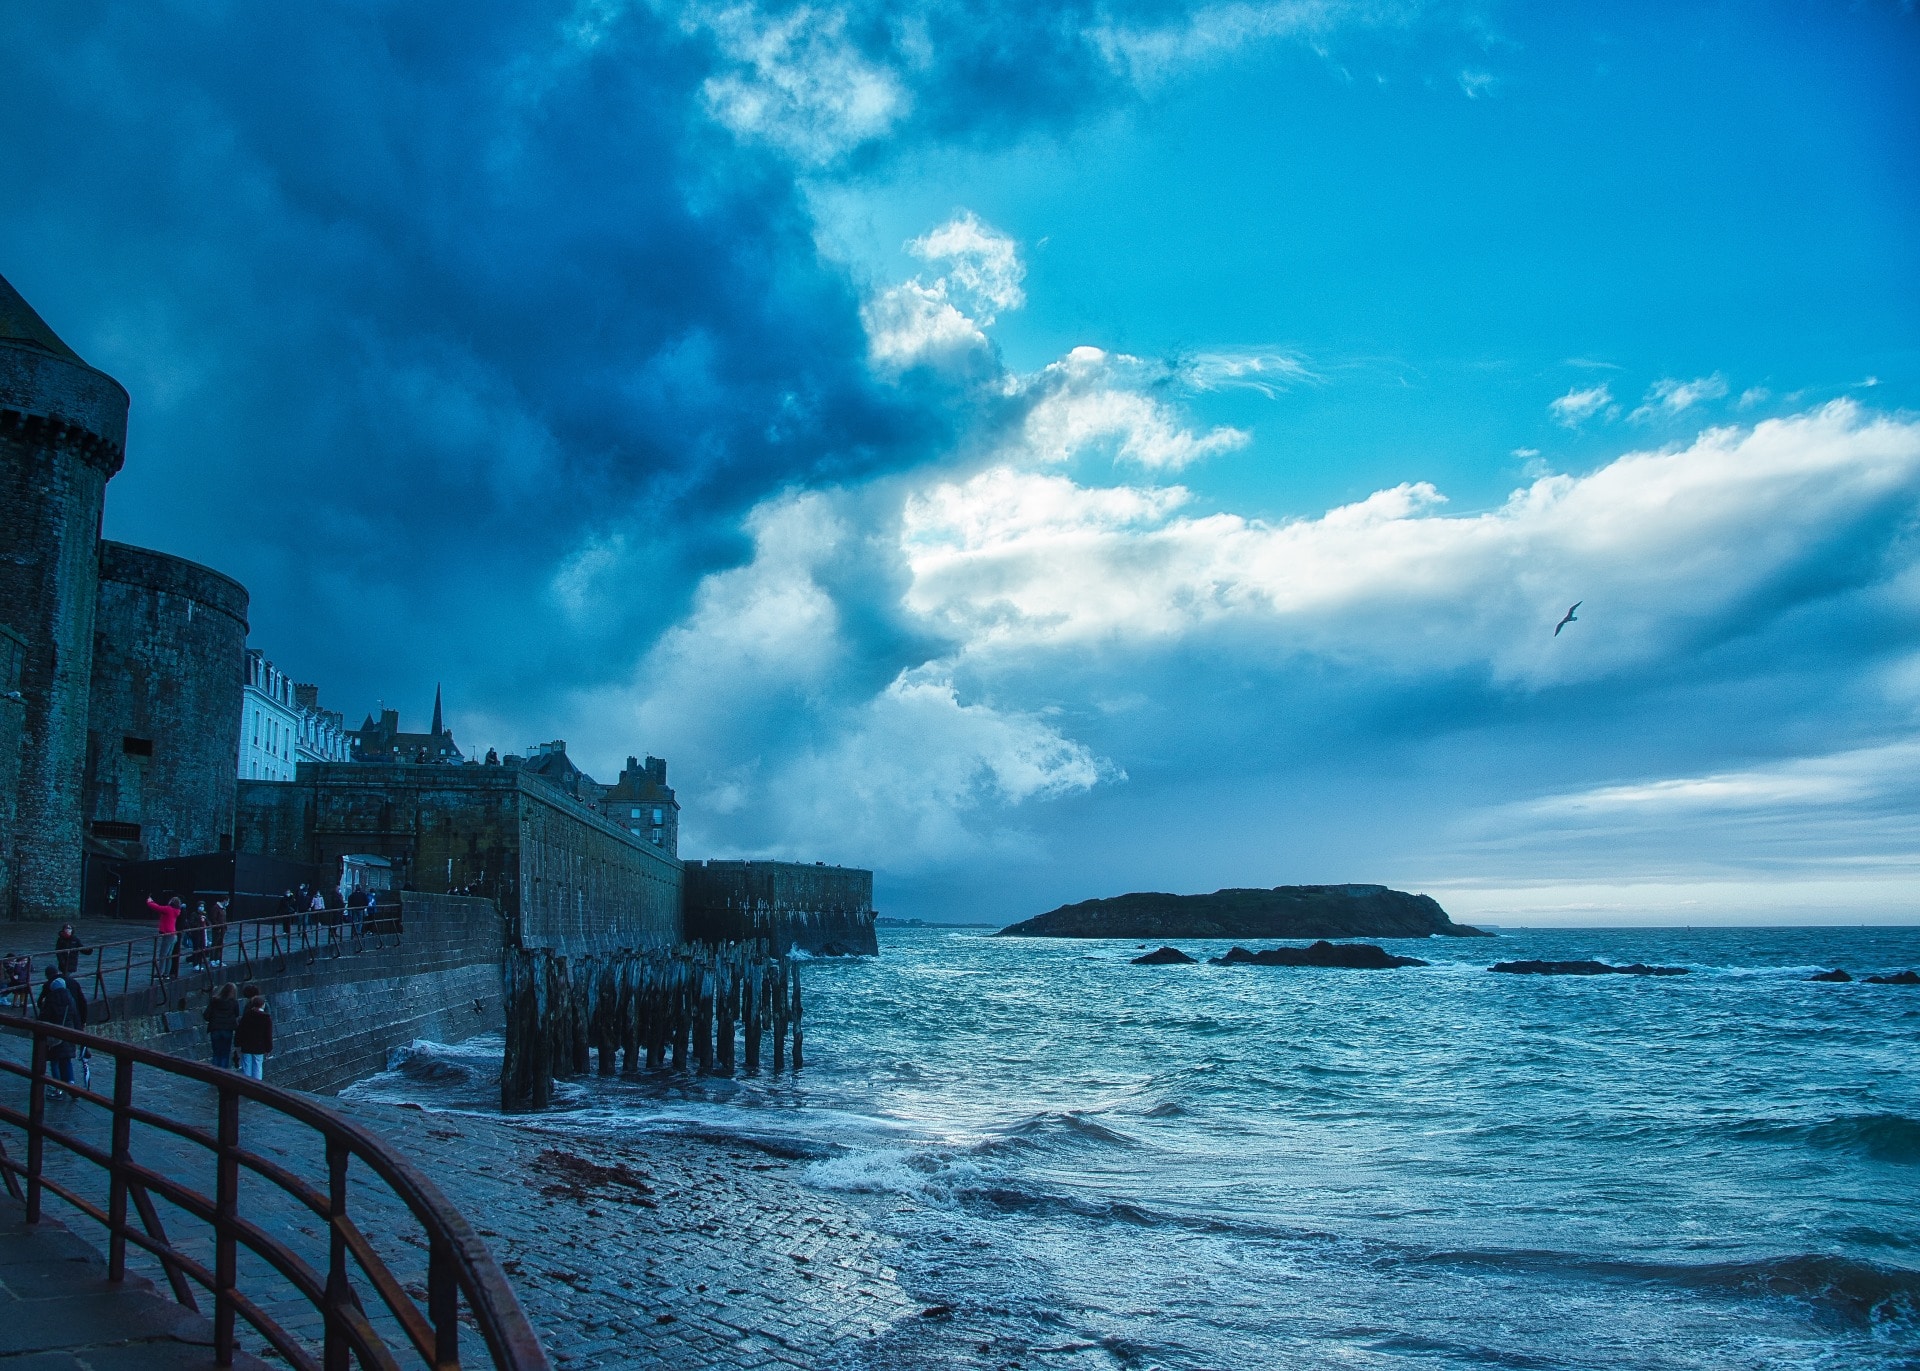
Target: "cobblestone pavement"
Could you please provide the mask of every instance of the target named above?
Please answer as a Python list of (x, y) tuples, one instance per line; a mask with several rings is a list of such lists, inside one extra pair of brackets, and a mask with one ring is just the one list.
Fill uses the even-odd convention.
[[(374, 1128), (420, 1166), (489, 1240), (552, 1356), (564, 1371), (637, 1367), (811, 1367), (838, 1360), (922, 1311), (901, 1287), (889, 1258), (890, 1240), (876, 1234), (859, 1211), (798, 1184), (795, 1161), (740, 1142), (658, 1134), (585, 1137), (562, 1128), (366, 1102), (334, 1101), (340, 1111)], [(349, 1211), (416, 1297), (424, 1291), (425, 1241), (399, 1201), (381, 1184), (355, 1181)], [(243, 1212), (324, 1271), (324, 1231), (318, 1219), (277, 1189), (245, 1173), (241, 1193)], [(316, 1183), (323, 1177), (319, 1138), (281, 1116), (246, 1104), (241, 1143)], [(135, 1126), (134, 1154), (206, 1194), (214, 1188), (211, 1154), (170, 1134)], [(262, 1262), (242, 1254), (242, 1286), (261, 1299), (275, 1319), (311, 1338), (319, 1324), (305, 1302)], [(212, 1089), (150, 1071), (139, 1080), (137, 1101), (180, 1118), (212, 1120)], [(50, 1104), (48, 1120), (94, 1142), (105, 1141), (105, 1112), (82, 1101)], [(90, 1165), (50, 1145), (48, 1173), (104, 1197), (105, 1177)], [(205, 1259), (212, 1246), (187, 1214), (160, 1206), (172, 1240)], [(55, 1201), (48, 1209), (90, 1240), (103, 1237), (88, 1220)], [(24, 1094), (18, 1078), (4, 1078), (0, 1090)], [(242, 1345), (263, 1354), (264, 1343), (250, 1333)]]

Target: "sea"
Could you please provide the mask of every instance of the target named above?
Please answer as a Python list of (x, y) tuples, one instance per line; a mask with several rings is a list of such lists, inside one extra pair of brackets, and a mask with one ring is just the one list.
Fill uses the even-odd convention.
[[(901, 1282), (927, 1309), (875, 1343), (820, 1351), (824, 1367), (1213, 1368), (1920, 1368), (1920, 987), (1810, 982), (1810, 974), (1837, 965), (1860, 975), (1920, 966), (1920, 928), (1508, 929), (1489, 939), (1388, 940), (1384, 946), (1433, 964), (1386, 971), (1199, 965), (1133, 966), (1144, 944), (991, 937), (987, 928), (883, 928), (879, 958), (815, 960), (805, 967), (806, 1064), (798, 1076), (570, 1081), (551, 1125), (730, 1135), (798, 1160), (803, 1183), (860, 1205), (895, 1244)], [(490, 1109), (500, 1044), (487, 1038), (451, 1047), (422, 1043), (353, 1093), (447, 1109)], [(1658, 978), (1490, 974), (1493, 961), (1530, 958), (1685, 966), (1690, 975)], [(1178, 943), (1203, 960), (1230, 944)]]

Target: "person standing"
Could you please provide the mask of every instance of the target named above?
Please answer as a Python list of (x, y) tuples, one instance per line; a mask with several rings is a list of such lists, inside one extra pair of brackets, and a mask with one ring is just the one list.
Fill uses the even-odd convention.
[[(84, 1012), (74, 989), (56, 967), (48, 966), (45, 972), (46, 979), (37, 1001), (36, 1016), (40, 1021), (66, 1028), (83, 1028), (85, 1024)], [(47, 1059), (52, 1077), (70, 1087), (74, 1081), (75, 1044), (60, 1038), (49, 1038), (47, 1046)], [(49, 1086), (49, 1094), (61, 1093)]]
[(263, 1080), (265, 1059), (273, 1051), (273, 1022), (263, 997), (256, 994), (250, 998), (246, 1008), (237, 1021), (233, 1042), (240, 1055), (240, 1069), (242, 1074), (256, 1080)]
[(77, 973), (79, 957), (89, 952), (75, 930), (71, 922), (62, 924), (56, 939), (56, 960), (60, 971), (64, 974)]
[(234, 983), (225, 983), (212, 993), (203, 1014), (210, 1035), (212, 1065), (232, 1069), (235, 1034), (241, 1014), (241, 1003)]
[(182, 946), (189, 968), (196, 970), (204, 968), (210, 940), (210, 924), (204, 901), (197, 902), (182, 931)]
[(147, 897), (146, 904), (157, 917), (153, 975), (155, 979), (164, 979), (177, 973), (178, 921), (184, 904), (176, 894), (163, 904)]
[(229, 917), (230, 902), (225, 899), (215, 899), (210, 915), (211, 935), (211, 949), (212, 953), (209, 965), (216, 967), (224, 967), (224, 947)]

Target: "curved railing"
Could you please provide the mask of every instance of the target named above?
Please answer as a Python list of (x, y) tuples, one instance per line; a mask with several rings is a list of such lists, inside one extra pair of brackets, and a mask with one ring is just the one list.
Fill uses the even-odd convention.
[[(44, 1194), (52, 1194), (107, 1231), (109, 1281), (125, 1279), (129, 1243), (157, 1261), (179, 1303), (197, 1311), (195, 1284), (212, 1295), (216, 1365), (233, 1365), (237, 1320), (244, 1320), (298, 1371), (345, 1371), (351, 1358), (366, 1368), (398, 1369), (410, 1348), (420, 1365), (444, 1371), (461, 1368), (461, 1324), (475, 1328), (498, 1371), (547, 1371), (547, 1358), (504, 1273), (476, 1231), (428, 1179), (380, 1138), (308, 1097), (224, 1070), (87, 1033), (0, 1012), (0, 1029), (31, 1037), (29, 1063), (0, 1053), (0, 1071), (27, 1082), (29, 1099), (24, 1112), (0, 1101), (0, 1120), (25, 1132), (25, 1158), (17, 1161), (0, 1142), (0, 1169), (9, 1192), (26, 1205), (28, 1223), (40, 1221)], [(395, 1272), (348, 1212), (349, 1165), (356, 1161), (402, 1203), (422, 1232), (427, 1256), (424, 1286)], [(316, 1184), (241, 1144), (242, 1100), (303, 1125), (324, 1148), (325, 1182)], [(243, 1170), (263, 1179), (324, 1225), (325, 1273), (247, 1214), (239, 1201)], [(137, 1067), (213, 1088), (213, 1121), (190, 1122), (134, 1103)], [(188, 1184), (172, 1161), (134, 1156), (135, 1124), (185, 1140), (212, 1156), (212, 1194)], [(47, 1068), (56, 1043), (113, 1059), (111, 1094), (53, 1079)], [(155, 1196), (211, 1229), (212, 1264), (166, 1234)], [(87, 1104), (105, 1112), (107, 1144), (83, 1137), (75, 1114), (56, 1127), (48, 1120), (48, 1095), (58, 1089), (72, 1098), (59, 1112)], [(289, 1285), (318, 1316), (319, 1337), (304, 1336), (274, 1312)], [(77, 1166), (48, 1169), (49, 1142), (105, 1174), (105, 1197), (72, 1176)], [(281, 1289), (242, 1288), (238, 1259), (242, 1248), (260, 1258), (279, 1278)], [(360, 1295), (363, 1289), (379, 1298), (373, 1313)], [(381, 1234), (406, 1243), (411, 1235)]]
[[(277, 915), (227, 923), (216, 930), (220, 943), (197, 946), (186, 942), (186, 935), (153, 935), (89, 944), (83, 949), (26, 953), (35, 966), (59, 964), (64, 973), (79, 980), (89, 1002), (90, 1023), (111, 1022), (117, 1006), (150, 1013), (229, 981), (239, 982), (277, 974), (322, 960), (398, 946), (401, 940), (401, 911), (398, 905), (381, 905), (376, 916), (322, 924), (314, 914)], [(30, 972), (26, 982), (0, 987), (0, 996), (11, 998), (16, 1009), (24, 1008), (28, 993), (38, 992), (38, 974)], [(337, 919), (344, 911), (328, 911)]]

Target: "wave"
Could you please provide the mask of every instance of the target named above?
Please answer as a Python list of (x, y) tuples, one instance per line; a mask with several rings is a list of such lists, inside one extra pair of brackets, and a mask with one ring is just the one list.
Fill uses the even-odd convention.
[(1771, 1120), (1748, 1120), (1723, 1130), (1735, 1138), (1750, 1141), (1798, 1143), (1823, 1149), (1856, 1153), (1878, 1161), (1920, 1166), (1920, 1120), (1897, 1114), (1844, 1115), (1815, 1123), (1793, 1123)]
[(1752, 1260), (1693, 1264), (1642, 1262), (1547, 1251), (1435, 1251), (1420, 1259), (1427, 1262), (1556, 1275), (1581, 1274), (1602, 1279), (1657, 1283), (1735, 1295), (1758, 1295), (1795, 1299), (1818, 1305), (1857, 1325), (1920, 1321), (1920, 1270), (1880, 1264), (1829, 1253), (1799, 1253)]

